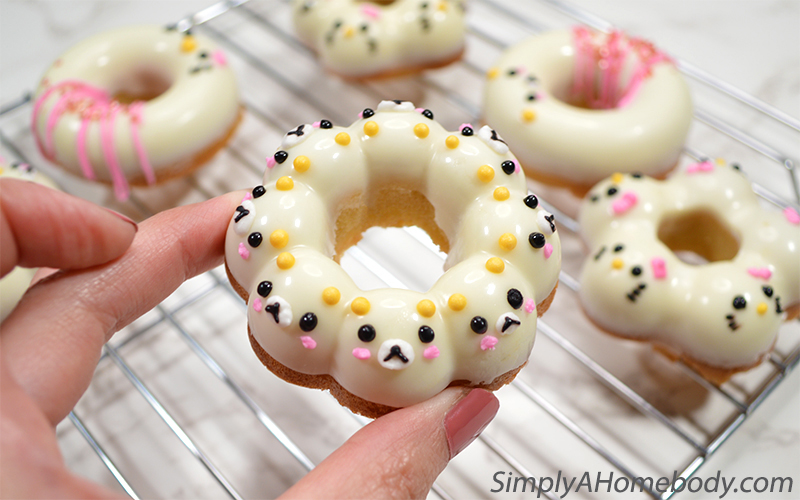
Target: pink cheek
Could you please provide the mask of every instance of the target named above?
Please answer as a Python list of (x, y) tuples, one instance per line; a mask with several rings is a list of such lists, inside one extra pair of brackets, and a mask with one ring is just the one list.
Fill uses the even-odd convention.
[(249, 191), (248, 193), (246, 193), (242, 200), (242, 202), (252, 199), (252, 195)]
[(482, 351), (490, 350), (494, 350), (498, 340), (495, 336), (485, 336), (481, 341), (480, 346)]
[(256, 298), (253, 302), (252, 305), (253, 309), (258, 312), (262, 311), (262, 306), (263, 306), (262, 302), (260, 298)]
[(301, 336), (300, 339), (304, 348), (308, 349), (312, 349), (316, 348), (317, 344), (315, 340), (309, 336)]
[(266, 159), (267, 168), (270, 169), (272, 169), (276, 164), (276, 162), (273, 156), (271, 156)]
[(761, 278), (765, 280), (769, 280), (772, 274), (771, 270), (766, 267), (752, 267), (747, 269), (747, 272), (752, 276), (757, 278)]
[(638, 202), (638, 197), (633, 191), (629, 191), (624, 193), (621, 197), (613, 203), (611, 207), (612, 211), (615, 215), (619, 215), (623, 214), (633, 208)]
[(249, 259), (250, 255), (250, 251), (248, 250), (243, 242), (241, 242), (238, 248), (238, 252), (242, 259), (247, 260)]
[(659, 257), (654, 257), (651, 261), (651, 265), (654, 277), (657, 279), (662, 279), (666, 278), (667, 274), (666, 267), (666, 263), (664, 259)]
[(434, 359), (438, 357), (439, 357), (440, 353), (439, 349), (435, 346), (431, 346), (427, 348), (426, 348), (423, 353), (423, 357), (426, 359)]
[(543, 248), (543, 252), (545, 259), (549, 259), (553, 251), (553, 247), (550, 243), (546, 243), (544, 247)]
[(534, 299), (530, 298), (526, 300), (525, 305), (525, 311), (530, 314), (536, 310), (536, 305)]
[(788, 222), (794, 225), (800, 225), (800, 215), (795, 209), (791, 207), (787, 207), (783, 212), (785, 217)]
[(227, 58), (222, 50), (217, 50), (212, 53), (212, 58), (214, 62), (217, 66), (223, 67), (227, 66)]
[(362, 360), (366, 360), (370, 358), (371, 354), (369, 350), (365, 348), (355, 348), (352, 352), (353, 356), (358, 359)]

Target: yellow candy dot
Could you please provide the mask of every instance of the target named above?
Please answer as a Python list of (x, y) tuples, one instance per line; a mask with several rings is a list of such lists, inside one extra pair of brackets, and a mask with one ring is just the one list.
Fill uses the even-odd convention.
[(293, 160), (293, 165), (296, 171), (300, 172), (304, 172), (308, 170), (310, 166), (310, 159), (306, 156), (301, 155), (297, 157)]
[(465, 296), (461, 294), (457, 293), (450, 296), (448, 300), (448, 304), (449, 308), (455, 311), (460, 311), (465, 308), (467, 304), (467, 300)]
[(416, 308), (418, 313), (424, 317), (429, 318), (435, 314), (436, 308), (435, 304), (431, 300), (425, 299), (418, 303)]
[(337, 288), (333, 287), (328, 287), (323, 290), (322, 297), (324, 302), (329, 305), (334, 305), (338, 303), (341, 297), (341, 293)]
[(451, 135), (446, 138), (446, 146), (451, 149), (455, 149), (459, 144), (459, 138), (453, 135)]
[(355, 33), (355, 29), (351, 26), (348, 26), (344, 31), (344, 37), (347, 39), (352, 38), (352, 37)]
[(487, 260), (486, 265), (486, 269), (493, 273), (499, 274), (503, 272), (505, 265), (503, 260), (497, 257), (492, 257)]
[[(379, 127), (377, 123), (373, 121), (369, 121), (364, 124), (363, 130), (366, 135), (371, 137), (376, 135), (379, 131)], [(338, 137), (337, 140), (338, 143)]]
[(507, 188), (503, 187), (499, 187), (494, 190), (494, 191), (493, 195), (495, 200), (499, 201), (503, 201), (507, 200), (510, 196), (510, 193)]
[(446, 11), (448, 7), (447, 6), (446, 2), (440, 2), (437, 7), (439, 11)]
[(725, 159), (723, 158), (716, 158), (715, 162), (716, 162), (717, 165), (721, 167), (725, 165), (726, 163)]
[(486, 183), (492, 180), (495, 174), (494, 169), (488, 165), (484, 165), (478, 168), (477, 175), (482, 182)]
[(362, 297), (358, 297), (352, 301), (351, 306), (351, 310), (356, 314), (360, 316), (366, 315), (369, 311), (371, 306), (369, 302), (366, 298)]
[(269, 239), (272, 246), (276, 248), (283, 248), (287, 245), (289, 238), (288, 234), (285, 230), (279, 229), (272, 232)]
[(499, 245), (503, 250), (510, 251), (514, 249), (517, 243), (517, 239), (513, 234), (509, 233), (505, 233), (499, 237)]
[(196, 49), (197, 43), (193, 36), (189, 35), (185, 35), (183, 39), (181, 45), (181, 51), (186, 52), (190, 52)]
[(414, 126), (414, 133), (417, 137), (422, 138), (426, 138), (429, 134), (429, 127), (423, 123), (420, 123)]
[(756, 309), (758, 314), (761, 315), (765, 314), (767, 312), (768, 308), (767, 304), (762, 302), (761, 304), (760, 302)]
[(283, 270), (290, 269), (295, 263), (295, 257), (291, 253), (287, 252), (283, 252), (278, 255), (277, 262), (278, 267)]
[(623, 174), (619, 173), (614, 173), (611, 177), (612, 182), (616, 184), (618, 184), (622, 182), (624, 178)]
[(624, 265), (624, 261), (623, 263), (622, 259), (617, 258), (612, 260), (612, 268), (617, 269), (621, 269)]
[(340, 145), (345, 146), (347, 146), (350, 142), (350, 137), (347, 133), (343, 132), (341, 132), (335, 136), (335, 142)]
[(487, 75), (486, 75), (488, 79), (492, 79), (496, 78), (499, 74), (499, 69), (497, 68), (492, 68), (487, 71)]
[(524, 122), (528, 122), (529, 123), (534, 121), (536, 117), (535, 111), (527, 109), (522, 112), (522, 118)]
[(279, 178), (276, 182), (276, 189), (283, 191), (287, 191), (293, 189), (294, 184), (291, 178), (287, 176), (284, 176)]

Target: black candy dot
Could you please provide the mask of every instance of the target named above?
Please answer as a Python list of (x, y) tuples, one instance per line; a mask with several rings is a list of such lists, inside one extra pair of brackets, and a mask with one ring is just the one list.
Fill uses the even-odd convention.
[(433, 120), (434, 117), (433, 112), (428, 109), (424, 109), (421, 114), (427, 118)]
[(772, 288), (773, 287), (767, 286), (769, 285), (764, 285), (762, 288), (763, 291), (765, 295), (769, 298), (771, 298), (772, 297), (774, 292)]
[(607, 191), (607, 195), (610, 196), (611, 196), (615, 195), (618, 191), (618, 190), (615, 186), (611, 186)]
[(517, 72), (513, 69), (511, 69), (507, 71), (508, 76), (515, 76)]
[(522, 306), (523, 302), (523, 295), (518, 289), (512, 288), (507, 291), (507, 300), (510, 306), (514, 309), (518, 309)]
[(470, 127), (467, 126), (462, 128), (461, 133), (464, 136), (471, 136), (474, 134), (474, 130)]
[(333, 126), (332, 122), (328, 120), (321, 120), (320, 123), (320, 128), (323, 129), (331, 129)]
[(473, 331), (478, 334), (482, 334), (486, 332), (488, 328), (488, 323), (486, 319), (480, 316), (476, 316), (471, 319), (470, 326)]
[(539, 249), (545, 246), (546, 240), (545, 236), (539, 232), (534, 232), (529, 235), (529, 242), (532, 247), (536, 249)]
[(248, 237), (248, 241), (249, 245), (255, 248), (259, 246), (262, 243), (263, 239), (262, 234), (259, 232), (252, 232)]
[(299, 322), (299, 326), (301, 330), (305, 332), (309, 332), (313, 330), (317, 326), (318, 322), (317, 316), (313, 313), (309, 312), (309, 313), (304, 314), (301, 318)]
[(418, 333), (420, 341), (424, 343), (429, 343), (433, 341), (435, 336), (434, 331), (431, 327), (424, 325), (419, 328)]
[(597, 195), (592, 195), (590, 198), (591, 203), (592, 202), (596, 202), (599, 201), (600, 197)]
[(258, 295), (265, 298), (271, 293), (273, 286), (270, 281), (263, 281), (258, 284), (257, 291)]
[(375, 339), (376, 335), (376, 329), (371, 325), (367, 324), (360, 327), (358, 331), (358, 336), (361, 341), (366, 342), (370, 342)]
[(637, 276), (641, 275), (642, 272), (642, 268), (639, 266), (635, 266), (631, 269), (631, 273), (635, 276)]
[(620, 244), (619, 244), (615, 246), (613, 250), (616, 253), (621, 252), (624, 248), (624, 246)]
[(530, 101), (535, 101), (536, 99), (536, 95), (534, 94), (530, 94), (527, 96), (527, 100)]
[(539, 202), (537, 197), (536, 196), (531, 194), (527, 196), (524, 200), (524, 202), (528, 207), (532, 209), (536, 209), (538, 206)]
[(266, 193), (266, 190), (264, 186), (260, 185), (253, 188), (252, 193), (253, 198), (258, 198), (262, 196)]
[(365, 108), (362, 112), (362, 118), (369, 118), (375, 115), (375, 111), (369, 108)]
[(504, 172), (508, 175), (510, 175), (514, 173), (516, 169), (516, 166), (514, 162), (509, 160), (505, 160), (507, 161), (502, 162), (501, 167)]
[(275, 160), (278, 164), (282, 164), (288, 157), (288, 153), (285, 151), (280, 150), (282, 151), (277, 151), (274, 155)]
[(742, 296), (736, 296), (733, 300), (733, 307), (736, 309), (744, 309), (746, 306), (746, 301), (744, 297)]
[(641, 179), (643, 176), (643, 174), (638, 172), (634, 172), (636, 173), (632, 173), (631, 176), (632, 177), (636, 179)]
[(731, 166), (734, 169), (738, 171), (742, 170), (741, 169), (740, 165), (736, 163), (732, 163)]

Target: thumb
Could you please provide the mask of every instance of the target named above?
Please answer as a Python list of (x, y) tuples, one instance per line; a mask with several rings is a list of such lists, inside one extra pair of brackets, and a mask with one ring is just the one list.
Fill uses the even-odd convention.
[(425, 402), (395, 411), (372, 422), (360, 430), (300, 481), (284, 494), (284, 498), (414, 498), (425, 497), (435, 480), (450, 460), (476, 438), (494, 417), (499, 407), (499, 401), (492, 393), (481, 389), (466, 389), (453, 387)]

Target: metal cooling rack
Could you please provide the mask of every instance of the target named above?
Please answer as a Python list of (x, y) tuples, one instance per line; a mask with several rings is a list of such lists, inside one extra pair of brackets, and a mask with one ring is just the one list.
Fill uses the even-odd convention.
[[(331, 403), (333, 398), (278, 382), (259, 365), (244, 367), (217, 341), (229, 333), (240, 345), (244, 337), (245, 307), (218, 268), (187, 283), (165, 302), (121, 332), (107, 344), (91, 388), (68, 418), (123, 490), (134, 499), (143, 496), (228, 496), (236, 498), (278, 495), (367, 421)], [(484, 483), (475, 484), (474, 477), (500, 469), (523, 477), (549, 475), (571, 466), (562, 456), (542, 457), (518, 433), (528, 433), (534, 440), (550, 434), (581, 452), (570, 458), (573, 470), (612, 470), (630, 479), (678, 470), (685, 479), (694, 475), (781, 383), (800, 361), (800, 330), (796, 321), (783, 327), (777, 347), (764, 365), (717, 388), (685, 365), (665, 362), (642, 345), (631, 346), (598, 334), (588, 323), (564, 324), (554, 309), (539, 323), (539, 339), (530, 364), (507, 389), (499, 392), (502, 412), (474, 446), (455, 459), (433, 487), (432, 497), (490, 496)], [(214, 5), (178, 22), (179, 29), (195, 28), (217, 40), (226, 49), (241, 77), (247, 117), (237, 136), (212, 166), (179, 183), (181, 203), (206, 199), (226, 191), (256, 184), (263, 171), (263, 157), (293, 125), (323, 116), (348, 125), (354, 112), (382, 99), (411, 96), (431, 99), (438, 118), (451, 130), (458, 122), (480, 122), (480, 95), (466, 90), (465, 79), (478, 88), (487, 68), (509, 41), (486, 28), (487, 22), (469, 24), (470, 48), (494, 54), (479, 60), (468, 57), (451, 68), (396, 82), (349, 84), (323, 77), (311, 54), (292, 34), (287, 3), (283, 0), (263, 1), (232, 0)], [(346, 254), (342, 265), (367, 286), (421, 287), (415, 278), (396, 272), (387, 249), (396, 240), (425, 254), (423, 260), (440, 266), (443, 256), (420, 230), (409, 228), (388, 234), (390, 242), (380, 246), (387, 233), (365, 239)], [(704, 108), (700, 99), (694, 118), (723, 140), (749, 149), (759, 167), (785, 170), (793, 201), (761, 184), (762, 176), (751, 174), (755, 191), (770, 205), (796, 207), (800, 193), (794, 161), (781, 151)], [(553, 27), (530, 13), (542, 11), (545, 19), (559, 18), (554, 24), (580, 22), (601, 30), (611, 29), (610, 23), (560, 0), (542, 0), (529, 6), (511, 6), (498, 0), (475, 0), (470, 7), (478, 15), (496, 18), (513, 33), (535, 33)], [(633, 413), (635, 426), (622, 431), (587, 413), (578, 395), (563, 394), (550, 383), (542, 359), (563, 361), (568, 372), (581, 374), (591, 390), (608, 392), (613, 410)], [(118, 418), (103, 415), (107, 403), (124, 406), (149, 406), (170, 432), (153, 436), (149, 459), (141, 459), (113, 428)], [(679, 67), (695, 84), (709, 88), (716, 98), (731, 99), (797, 138), (800, 121), (680, 60)], [(234, 408), (234, 418), (270, 436), (220, 447), (192, 417), (204, 408)], [(214, 380), (212, 390), (186, 405), (181, 396), (166, 395), (160, 374), (187, 359)], [(226, 458), (230, 455), (254, 453), (252, 446), (276, 456), (271, 486), (242, 479)], [(685, 410), (674, 396), (659, 396), (663, 384), (642, 382), (640, 374), (616, 369), (620, 356), (657, 365), (645, 378), (670, 378), (670, 387), (694, 394), (703, 403)], [(556, 302), (565, 301), (568, 316), (580, 285), (574, 276), (582, 258), (581, 252), (566, 253)], [(101, 201), (140, 220), (165, 207), (149, 192), (135, 189), (129, 202), (121, 205), (107, 197)], [(29, 134), (0, 129), (0, 141), (17, 159), (43, 165)], [(142, 464), (168, 454), (175, 469), (159, 472), (196, 484), (161, 489), (147, 478), (154, 473)], [(574, 206), (554, 202), (546, 205), (559, 219), (563, 241), (577, 241)], [(30, 96), (0, 107), (1, 126), (30, 115)], [(167, 341), (178, 354), (170, 361), (158, 360), (152, 345)], [(658, 435), (675, 446), (655, 453), (641, 435)], [(695, 160), (716, 156), (688, 145), (684, 155)], [(306, 416), (318, 414), (335, 421), (329, 428)], [(645, 487), (643, 496), (670, 499), (672, 492), (661, 494)], [(85, 190), (60, 176), (68, 191)], [(59, 426), (62, 442), (69, 439), (70, 428)], [(180, 442), (179, 451), (168, 451), (175, 438)], [(223, 302), (222, 311), (214, 311), (211, 302)], [(174, 194), (175, 188), (158, 191), (158, 196)], [(537, 193), (547, 195), (547, 189), (535, 185)], [(280, 391), (279, 404), (269, 395)], [(546, 498), (558, 498), (552, 492), (542, 492)], [(264, 55), (264, 46), (277, 47)], [(109, 400), (111, 392), (123, 402)], [(129, 433), (138, 435), (136, 422)]]

